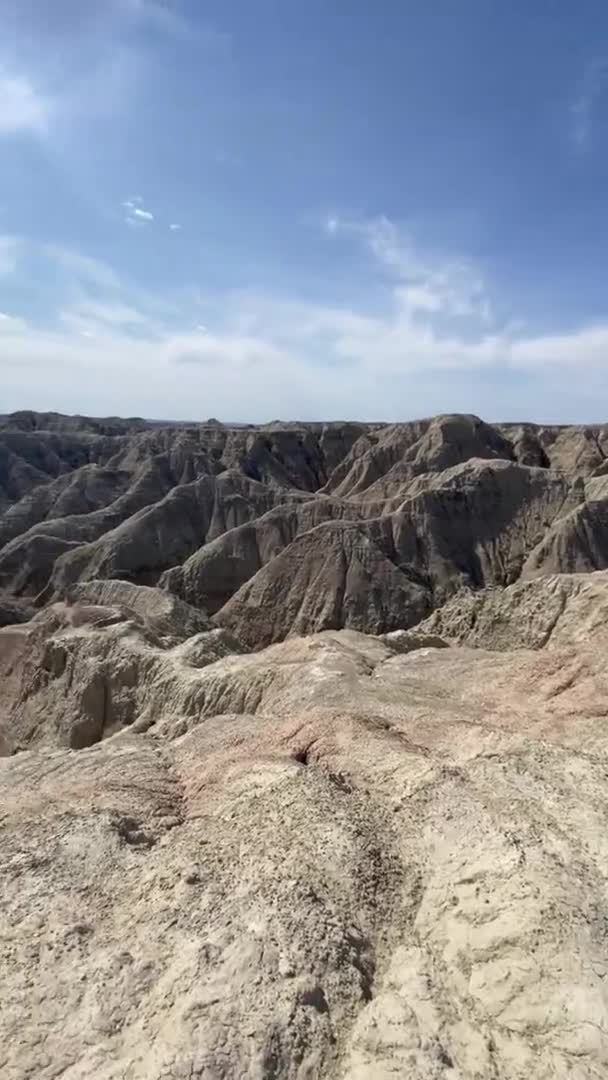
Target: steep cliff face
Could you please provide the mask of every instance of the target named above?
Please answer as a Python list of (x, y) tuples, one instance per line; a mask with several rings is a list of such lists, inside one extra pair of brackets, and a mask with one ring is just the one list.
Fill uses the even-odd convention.
[(262, 646), (291, 634), (345, 626), (376, 633), (410, 626), (463, 587), (504, 586), (535, 574), (596, 570), (608, 565), (605, 530), (607, 433), (605, 428), (547, 428), (524, 425), (490, 426), (474, 416), (447, 416), (399, 425), (327, 424), (277, 424), (267, 427), (225, 427), (217, 422), (196, 426), (160, 427), (140, 421), (102, 421), (21, 413), (0, 423), (0, 452), (11, 457), (12, 466), (0, 473), (5, 502), (13, 501), (0, 517), (0, 585), (5, 601), (42, 604), (65, 598), (77, 582), (105, 578), (160, 586), (212, 615), (253, 645)]

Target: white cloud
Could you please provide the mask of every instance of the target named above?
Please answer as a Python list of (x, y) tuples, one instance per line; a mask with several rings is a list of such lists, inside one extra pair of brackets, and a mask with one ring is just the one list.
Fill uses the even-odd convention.
[[(58, 16), (57, 35), (50, 27), (38, 26), (35, 17), (14, 22), (12, 28), (3, 25), (0, 34), (0, 137), (20, 134), (53, 137), (55, 153), (65, 154), (72, 139), (83, 133), (88, 138), (95, 123), (123, 117), (136, 101), (143, 82), (146, 59), (145, 52), (125, 37), (111, 12), (110, 0), (106, 4), (90, 5), (91, 12), (79, 10), (74, 37), (62, 33), (63, 16)], [(0, 21), (4, 6), (0, 0)]]
[(36, 88), (27, 76), (20, 73), (10, 72), (3, 68), (0, 71), (0, 135), (10, 135), (22, 132), (38, 134), (44, 133), (47, 129), (53, 109), (53, 102)]
[(126, 224), (133, 226), (143, 225), (154, 220), (154, 215), (144, 207), (144, 199), (140, 196), (134, 196), (123, 201), (122, 205), (125, 210), (125, 220)]
[(181, 230), (182, 226), (178, 223), (172, 223), (168, 226), (170, 230), (175, 231)]
[(569, 333), (521, 338), (511, 343), (510, 358), (513, 366), (523, 369), (568, 370), (574, 372), (579, 369), (586, 374), (594, 370), (605, 374), (608, 363), (608, 319), (604, 322), (582, 327)]
[(58, 319), (67, 328), (78, 332), (87, 337), (96, 337), (113, 334), (118, 330), (143, 330), (145, 334), (151, 332), (151, 328), (145, 315), (133, 307), (120, 302), (100, 302), (87, 297), (84, 297), (70, 307), (59, 312)]
[(22, 319), (12, 316), (4, 312), (0, 312), (0, 333), (5, 341), (8, 336), (9, 335), (22, 332), (25, 328), (26, 324)]
[(419, 250), (410, 237), (384, 216), (368, 220), (353, 220), (333, 218), (326, 223), (326, 231), (333, 235), (342, 233), (363, 243), (379, 265), (395, 283), (393, 290), (393, 299), (405, 317), (425, 312), (441, 315), (443, 319), (461, 320), (472, 318), (487, 323), (491, 320), (491, 306), (482, 277), (470, 260)]
[[(143, 94), (149, 91), (149, 80), (158, 62), (158, 37), (180, 38), (180, 47), (196, 49), (202, 62), (227, 61), (230, 50), (230, 37), (214, 30), (198, 13), (192, 19), (183, 14), (187, 5), (180, 0), (104, 0), (100, 3), (73, 2), (74, 17), (54, 10), (70, 6), (60, 0), (39, 0), (34, 4), (16, 0), (0, 0), (0, 137), (21, 133), (58, 135), (56, 145), (63, 155), (73, 138), (88, 137), (94, 123), (112, 124), (113, 129), (135, 110)], [(13, 19), (5, 11), (6, 7), (14, 9), (39, 7), (53, 13), (53, 18), (37, 18), (34, 12)]]
[(132, 306), (120, 302), (110, 303), (103, 303), (88, 298), (79, 305), (80, 312), (97, 321), (112, 325), (129, 325), (145, 323), (146, 318), (141, 312)]
[[(516, 357), (511, 392), (506, 384), (488, 389), (487, 379), (467, 381), (466, 371), (508, 366), (500, 340), (486, 342), (466, 351), (461, 344), (438, 379), (436, 364), (447, 359), (432, 354), (400, 355), (401, 364), (387, 364), (383, 345), (349, 366), (347, 378), (334, 349), (315, 364), (297, 341), (287, 345), (255, 335), (243, 335), (227, 329), (221, 333), (181, 333), (168, 330), (158, 339), (135, 337), (118, 325), (101, 333), (86, 327), (43, 331), (17, 326), (4, 336), (3, 398), (9, 408), (31, 404), (32, 379), (45, 407), (68, 411), (116, 412), (195, 419), (213, 403), (213, 412), (226, 419), (262, 421), (272, 416), (308, 419), (355, 417), (371, 419), (398, 419), (456, 409), (479, 412), (498, 419), (522, 414), (546, 420), (590, 419), (589, 410), (594, 409), (592, 372), (577, 398), (572, 385), (576, 365), (588, 363), (587, 342), (573, 334), (553, 343), (561, 357), (569, 356), (569, 369), (551, 371), (551, 395), (546, 406), (524, 395), (516, 377), (520, 361), (528, 372), (537, 365), (536, 341), (522, 343), (531, 354)], [(604, 332), (604, 349), (608, 344), (608, 326)], [(585, 407), (585, 416), (575, 413)]]
[(111, 267), (103, 261), (57, 245), (44, 245), (41, 250), (41, 254), (52, 261), (57, 267), (76, 281), (96, 286), (102, 289), (115, 290), (120, 287), (120, 278)]
[(440, 295), (427, 282), (419, 285), (406, 286), (401, 293), (405, 306), (414, 312), (419, 311), (432, 312), (441, 310), (442, 303)]
[(596, 105), (605, 87), (608, 77), (608, 57), (596, 57), (588, 63), (574, 98), (570, 105), (571, 138), (576, 148), (583, 153), (590, 147), (593, 125), (593, 116)]
[[(132, 288), (102, 262), (64, 249), (43, 248), (43, 257), (52, 259), (64, 296), (47, 326), (27, 326), (18, 320), (2, 320), (3, 398), (11, 408), (30, 404), (32, 384), (46, 407), (74, 411), (119, 412), (195, 419), (198, 406), (230, 420), (262, 420), (272, 416), (309, 418), (356, 417), (387, 420), (456, 409), (486, 413), (490, 418), (536, 416), (544, 420), (590, 419), (594, 411), (607, 409), (606, 391), (602, 389), (608, 351), (608, 320), (573, 328), (569, 333), (528, 334), (514, 322), (502, 324), (493, 316), (489, 284), (471, 261), (424, 252), (385, 219), (339, 226), (346, 238), (368, 254), (373, 303), (334, 305), (248, 290), (203, 296), (194, 287), (165, 307), (158, 296)], [(535, 400), (529, 387), (537, 385)]]

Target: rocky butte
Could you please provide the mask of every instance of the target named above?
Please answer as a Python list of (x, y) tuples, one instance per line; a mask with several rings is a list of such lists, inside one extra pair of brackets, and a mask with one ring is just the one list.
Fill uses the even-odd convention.
[(601, 1080), (608, 1066), (608, 428), (486, 423), (474, 416), (452, 415), (403, 424), (277, 423), (265, 426), (178, 425), (21, 412), (0, 419), (0, 1075), (13, 1080)]

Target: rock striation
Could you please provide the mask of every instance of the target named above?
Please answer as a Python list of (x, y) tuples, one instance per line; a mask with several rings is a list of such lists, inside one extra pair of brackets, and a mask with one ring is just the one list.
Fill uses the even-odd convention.
[(608, 429), (489, 425), (472, 416), (449, 416), (407, 424), (167, 425), (20, 412), (0, 419), (0, 958), (4, 989), (0, 1021), (0, 1073), (9, 1080), (233, 1080), (599, 1080), (608, 1073), (608, 666)]

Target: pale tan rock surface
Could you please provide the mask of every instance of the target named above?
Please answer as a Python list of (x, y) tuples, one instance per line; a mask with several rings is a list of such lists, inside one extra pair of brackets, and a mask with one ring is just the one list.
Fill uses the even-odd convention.
[(24, 413), (0, 420), (0, 501), (8, 508), (0, 520), (0, 717), (0, 1077), (15, 1080), (601, 1080), (608, 1074), (608, 535), (605, 530), (607, 429), (488, 425), (474, 417), (441, 417), (406, 425), (307, 425), (160, 427), (138, 420), (96, 420)]
[(449, 642), (499, 650), (523, 648), (537, 649), (548, 645), (592, 642), (597, 635), (602, 640), (608, 626), (608, 571), (587, 574), (562, 574), (521, 581), (505, 589), (487, 589), (476, 592), (463, 590), (416, 628), (415, 634), (436, 634)]
[[(242, 656), (225, 644), (226, 656), (200, 667), (207, 631), (172, 646), (151, 636), (149, 620), (161, 602), (153, 595), (138, 597), (141, 623), (114, 609), (77, 601), (68, 609), (51, 609), (38, 621), (48, 681), (15, 687), (12, 718), (29, 749), (0, 762), (3, 1011), (0, 1016), (3, 1076), (154, 1080), (161, 1077), (392, 1078), (600, 1078), (608, 1068), (608, 927), (604, 910), (608, 872), (608, 714), (607, 623), (595, 618), (608, 593), (605, 574), (590, 583), (554, 578), (545, 583), (549, 598), (562, 589), (567, 598), (546, 647), (492, 652), (462, 647), (430, 648), (421, 633), (414, 651), (351, 631), (328, 632)], [(88, 749), (64, 750), (67, 718), (101, 671), (112, 696), (129, 669), (130, 704)], [(45, 707), (42, 725), (25, 737), (19, 714), (25, 698)]]

